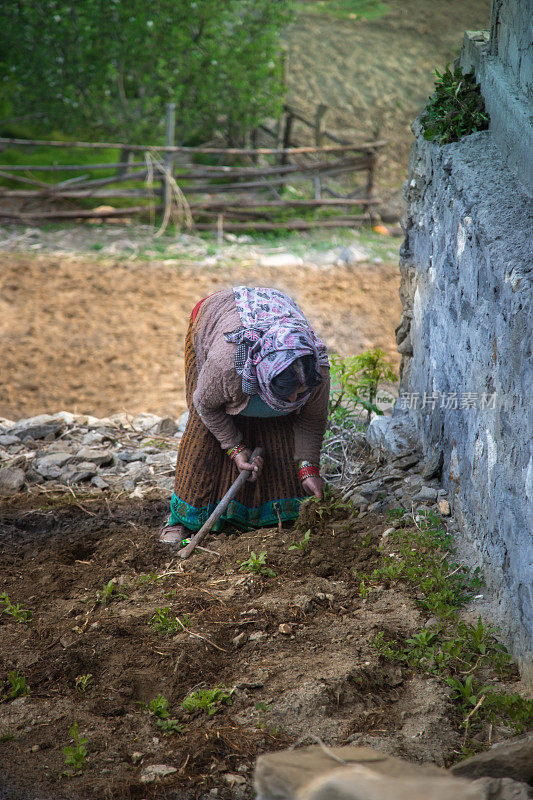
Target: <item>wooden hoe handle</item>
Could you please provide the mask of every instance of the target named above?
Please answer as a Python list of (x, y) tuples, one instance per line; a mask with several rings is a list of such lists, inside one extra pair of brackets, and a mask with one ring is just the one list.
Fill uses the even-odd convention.
[[(178, 551), (178, 555), (183, 559), (188, 558), (207, 535), (224, 512), (233, 498), (235, 497), (251, 475), (252, 470), (243, 470), (239, 475), (230, 488), (218, 504), (205, 523), (186, 546)], [(250, 457), (250, 462), (263, 454), (263, 449), (259, 447), (254, 449)]]

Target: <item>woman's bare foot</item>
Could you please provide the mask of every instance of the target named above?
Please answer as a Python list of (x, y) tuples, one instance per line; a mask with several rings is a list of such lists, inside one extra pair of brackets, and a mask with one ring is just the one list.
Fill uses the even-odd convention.
[(182, 540), (186, 537), (186, 530), (183, 525), (165, 525), (160, 529), (158, 541), (164, 544), (173, 545), (180, 544)]

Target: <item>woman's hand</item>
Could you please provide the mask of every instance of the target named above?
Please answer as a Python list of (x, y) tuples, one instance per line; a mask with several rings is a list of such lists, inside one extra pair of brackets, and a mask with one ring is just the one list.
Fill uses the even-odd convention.
[(302, 481), (302, 485), (305, 491), (309, 495), (315, 495), (319, 499), (323, 499), (323, 490), (325, 485), (325, 481), (319, 476), (310, 476)]
[(251, 449), (243, 449), (233, 459), (239, 471), (250, 470), (253, 472), (247, 480), (251, 482), (256, 482), (262, 470), (264, 462), (262, 457), (258, 456), (251, 463), (249, 459), (252, 453)]

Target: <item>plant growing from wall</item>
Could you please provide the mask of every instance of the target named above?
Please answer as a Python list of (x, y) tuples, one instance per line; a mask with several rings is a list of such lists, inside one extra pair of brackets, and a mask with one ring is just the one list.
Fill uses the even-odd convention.
[(484, 100), (473, 71), (463, 74), (462, 69), (457, 66), (452, 73), (448, 64), (442, 74), (435, 70), (436, 77), (435, 90), (421, 118), (424, 138), (442, 145), (459, 140), (463, 136), (479, 131), (487, 129), (489, 124), (489, 116), (485, 109)]

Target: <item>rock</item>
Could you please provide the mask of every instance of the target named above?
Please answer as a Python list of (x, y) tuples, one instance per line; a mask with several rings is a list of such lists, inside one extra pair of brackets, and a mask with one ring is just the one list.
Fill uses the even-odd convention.
[(247, 640), (247, 635), (245, 631), (243, 631), (240, 633), (232, 639), (233, 645), (237, 648), (239, 648), (244, 645)]
[(250, 642), (251, 641), (259, 641), (262, 637), (263, 639), (264, 633), (261, 631), (256, 631), (252, 633), (251, 633), (249, 637)]
[(11, 420), (6, 418), (0, 417), (0, 432), (4, 433), (6, 431), (11, 428), (16, 424), (14, 420)]
[(102, 478), (101, 477), (96, 475), (92, 478), (91, 479), (91, 484), (95, 486), (96, 488), (103, 489), (109, 488), (109, 484)]
[(485, 776), (497, 778), (506, 777), (529, 784), (533, 786), (533, 733), (524, 737), (496, 745), (489, 750), (458, 763), (451, 768), (451, 772), (456, 775), (473, 779)]
[(411, 337), (411, 333), (409, 332), (402, 341), (397, 347), (398, 352), (402, 355), (407, 356), (413, 356), (414, 351)]
[(156, 782), (161, 780), (167, 776), (177, 772), (177, 768), (168, 765), (158, 764), (150, 765), (144, 768), (140, 776), (139, 781), (144, 784)]
[(372, 512), (376, 511), (381, 508), (382, 504), (382, 500), (377, 500), (379, 501), (374, 502), (369, 505), (367, 511)]
[(132, 755), (130, 756), (132, 763), (136, 764), (140, 762), (145, 755), (144, 753), (137, 751), (134, 752), (130, 754)]
[(124, 462), (130, 462), (141, 461), (145, 459), (146, 453), (140, 450), (135, 450), (125, 449), (117, 452), (117, 455), (120, 460)]
[(377, 481), (373, 481), (357, 486), (356, 489), (357, 493), (367, 500), (370, 499), (375, 499), (376, 495), (381, 488), (382, 491), (382, 486), (381, 482)]
[[(339, 764), (325, 750), (316, 746), (261, 755), (256, 761), (254, 776), (254, 785), (258, 796), (256, 800), (292, 800), (296, 798), (303, 800), (303, 793), (315, 779), (325, 777), (339, 769)], [(418, 766), (396, 758), (390, 757), (370, 748), (351, 746), (329, 748), (334, 756), (347, 763), (346, 770), (356, 767), (394, 778), (397, 783), (399, 779), (418, 777), (427, 780), (437, 777), (442, 777), (444, 771), (431, 765)], [(423, 800), (433, 799), (433, 795), (426, 793)], [(333, 800), (333, 796), (326, 796), (328, 800)], [(391, 799), (396, 800), (394, 794)]]
[(161, 422), (161, 417), (150, 413), (142, 412), (133, 419), (131, 424), (135, 430), (145, 432), (153, 430), (157, 424)]
[(443, 463), (443, 450), (437, 450), (430, 455), (425, 461), (420, 474), (424, 479), (428, 480), (440, 476)]
[(241, 775), (233, 773), (226, 773), (221, 777), (228, 783), (231, 788), (238, 786), (244, 785), (246, 783), (246, 779)]
[(105, 439), (105, 435), (99, 432), (94, 431), (90, 431), (84, 434), (81, 441), (83, 445), (88, 445), (101, 443)]
[(82, 415), (74, 414), (70, 412), (65, 411), (61, 411), (51, 416), (52, 417), (65, 423), (65, 425), (69, 426), (73, 425), (77, 422), (79, 422)]
[(303, 259), (300, 257), (290, 253), (276, 253), (272, 254), (262, 255), (259, 260), (259, 266), (268, 268), (271, 267), (298, 267), (303, 266)]
[(0, 446), (7, 447), (14, 444), (20, 444), (21, 440), (17, 436), (9, 434), (0, 434)]
[(56, 434), (65, 427), (65, 422), (57, 416), (44, 414), (21, 420), (15, 423), (13, 427), (8, 430), (8, 434), (17, 436), (23, 440), (30, 437), (36, 440), (43, 439), (50, 434)]
[(146, 465), (153, 465), (159, 467), (163, 467), (174, 470), (176, 465), (177, 453), (176, 451), (165, 451), (146, 456)]
[(279, 633), (283, 634), (284, 635), (288, 635), (292, 634), (293, 630), (293, 626), (289, 623), (281, 623), (278, 628)]
[(437, 491), (435, 488), (427, 486), (422, 486), (418, 492), (414, 495), (413, 500), (420, 502), (430, 502), (434, 503), (437, 499)]
[(442, 516), (450, 516), (451, 514), (451, 509), (450, 504), (447, 500), (441, 499), (438, 503), (438, 509)]
[(362, 248), (355, 245), (351, 245), (341, 249), (338, 255), (338, 261), (348, 266), (361, 262), (367, 261), (369, 257), (369, 253)]
[(532, 796), (531, 787), (524, 783), (515, 781), (510, 778), (491, 778), (485, 777), (473, 781), (471, 785), (480, 791), (484, 800), (529, 800)]
[(299, 800), (430, 800), (488, 800), (487, 796), (467, 781), (458, 779), (450, 775), (443, 774), (439, 776), (417, 776), (401, 778), (382, 774), (365, 765), (356, 765), (349, 768), (334, 769), (329, 775), (319, 777), (310, 783), (303, 792), (298, 795)]
[(68, 452), (56, 452), (36, 459), (34, 466), (37, 472), (44, 477), (48, 479), (53, 479), (59, 477), (62, 468), (73, 459), (73, 455)]
[(372, 420), (366, 432), (367, 441), (373, 449), (383, 449), (395, 456), (409, 454), (418, 447), (418, 439), (414, 425), (406, 414), (397, 415), (392, 417), (380, 416), (375, 416)]
[(76, 454), (76, 459), (78, 459), (82, 462), (89, 462), (99, 466), (113, 462), (113, 454), (108, 450), (98, 449), (94, 449), (87, 447), (82, 447)]
[(419, 456), (414, 453), (394, 460), (394, 464), (395, 468), (405, 471), (418, 464), (419, 460)]
[(9, 496), (14, 494), (20, 490), (25, 481), (25, 474), (24, 469), (5, 467), (0, 470), (0, 496)]
[(68, 485), (69, 484), (78, 483), (91, 478), (96, 474), (97, 468), (92, 462), (82, 462), (75, 464), (69, 464), (61, 470), (60, 478), (61, 482)]
[(172, 436), (177, 432), (178, 428), (173, 418), (169, 416), (163, 418), (156, 424), (152, 430), (155, 433), (166, 436)]

